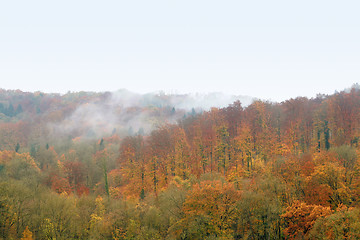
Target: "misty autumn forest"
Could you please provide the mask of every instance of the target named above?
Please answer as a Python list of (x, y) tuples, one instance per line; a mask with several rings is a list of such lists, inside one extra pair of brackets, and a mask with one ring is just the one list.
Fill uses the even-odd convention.
[(355, 85), (349, 89), (329, 95), (319, 95), (315, 98), (298, 97), (278, 103), (242, 97), (232, 99), (218, 94), (202, 96), (158, 93), (140, 95), (123, 90), (111, 93), (71, 92), (64, 94), (33, 93), (16, 90), (0, 90), (0, 239), (241, 239), (360, 239), (360, 87)]

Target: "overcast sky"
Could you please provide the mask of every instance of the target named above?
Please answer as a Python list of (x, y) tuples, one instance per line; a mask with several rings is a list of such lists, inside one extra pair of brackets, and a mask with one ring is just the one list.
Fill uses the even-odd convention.
[(24, 1), (10, 0), (0, 2), (0, 88), (30, 91), (60, 92), (75, 91), (112, 91), (124, 88), (141, 93), (162, 90), (179, 93), (220, 91), (225, 93), (251, 96), (278, 101), (297, 96), (313, 97), (318, 93), (329, 93), (349, 87), (360, 80), (360, 1), (319, 1), (315, 0), (289, 1), (225, 1), (148, 0), (106, 1), (77, 0), (49, 1)]

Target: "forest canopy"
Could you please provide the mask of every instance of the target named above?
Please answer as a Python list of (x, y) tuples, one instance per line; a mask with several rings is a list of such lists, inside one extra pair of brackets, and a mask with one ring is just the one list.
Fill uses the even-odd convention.
[(166, 95), (131, 97), (125, 92), (119, 92), (116, 98), (111, 93), (69, 93), (64, 95), (0, 90), (0, 239), (360, 239), (360, 177), (359, 173), (360, 109), (360, 89), (356, 87), (330, 95), (319, 95), (315, 98), (300, 97), (277, 103), (258, 100), (245, 104), (238, 100), (225, 107), (215, 107), (208, 109), (185, 107), (185, 96), (170, 97)]

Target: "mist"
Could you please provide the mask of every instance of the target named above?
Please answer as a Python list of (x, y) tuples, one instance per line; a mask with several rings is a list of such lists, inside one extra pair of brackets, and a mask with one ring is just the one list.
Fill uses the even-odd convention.
[(244, 106), (250, 105), (254, 98), (247, 96), (236, 96), (219, 93), (199, 94), (167, 94), (163, 92), (139, 94), (122, 89), (115, 92), (109, 93), (104, 93), (103, 98), (95, 98), (79, 104), (73, 112), (60, 122), (47, 124), (51, 135), (60, 136), (69, 136), (73, 138), (80, 137), (84, 139), (98, 138), (111, 135), (116, 134), (122, 137), (129, 135), (142, 134), (146, 135), (156, 128), (165, 124), (172, 124), (185, 117), (206, 111), (213, 107), (225, 107), (237, 100), (240, 100)]

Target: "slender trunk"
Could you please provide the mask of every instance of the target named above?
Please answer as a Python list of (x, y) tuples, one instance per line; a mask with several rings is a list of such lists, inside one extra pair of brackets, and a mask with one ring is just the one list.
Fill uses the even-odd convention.
[(212, 149), (210, 152), (210, 162), (211, 170), (211, 174), (213, 171), (213, 162), (212, 153)]
[(104, 168), (104, 177), (105, 187), (106, 193), (108, 197), (110, 196), (109, 191), (108, 180), (107, 173), (107, 169), (105, 165)]

